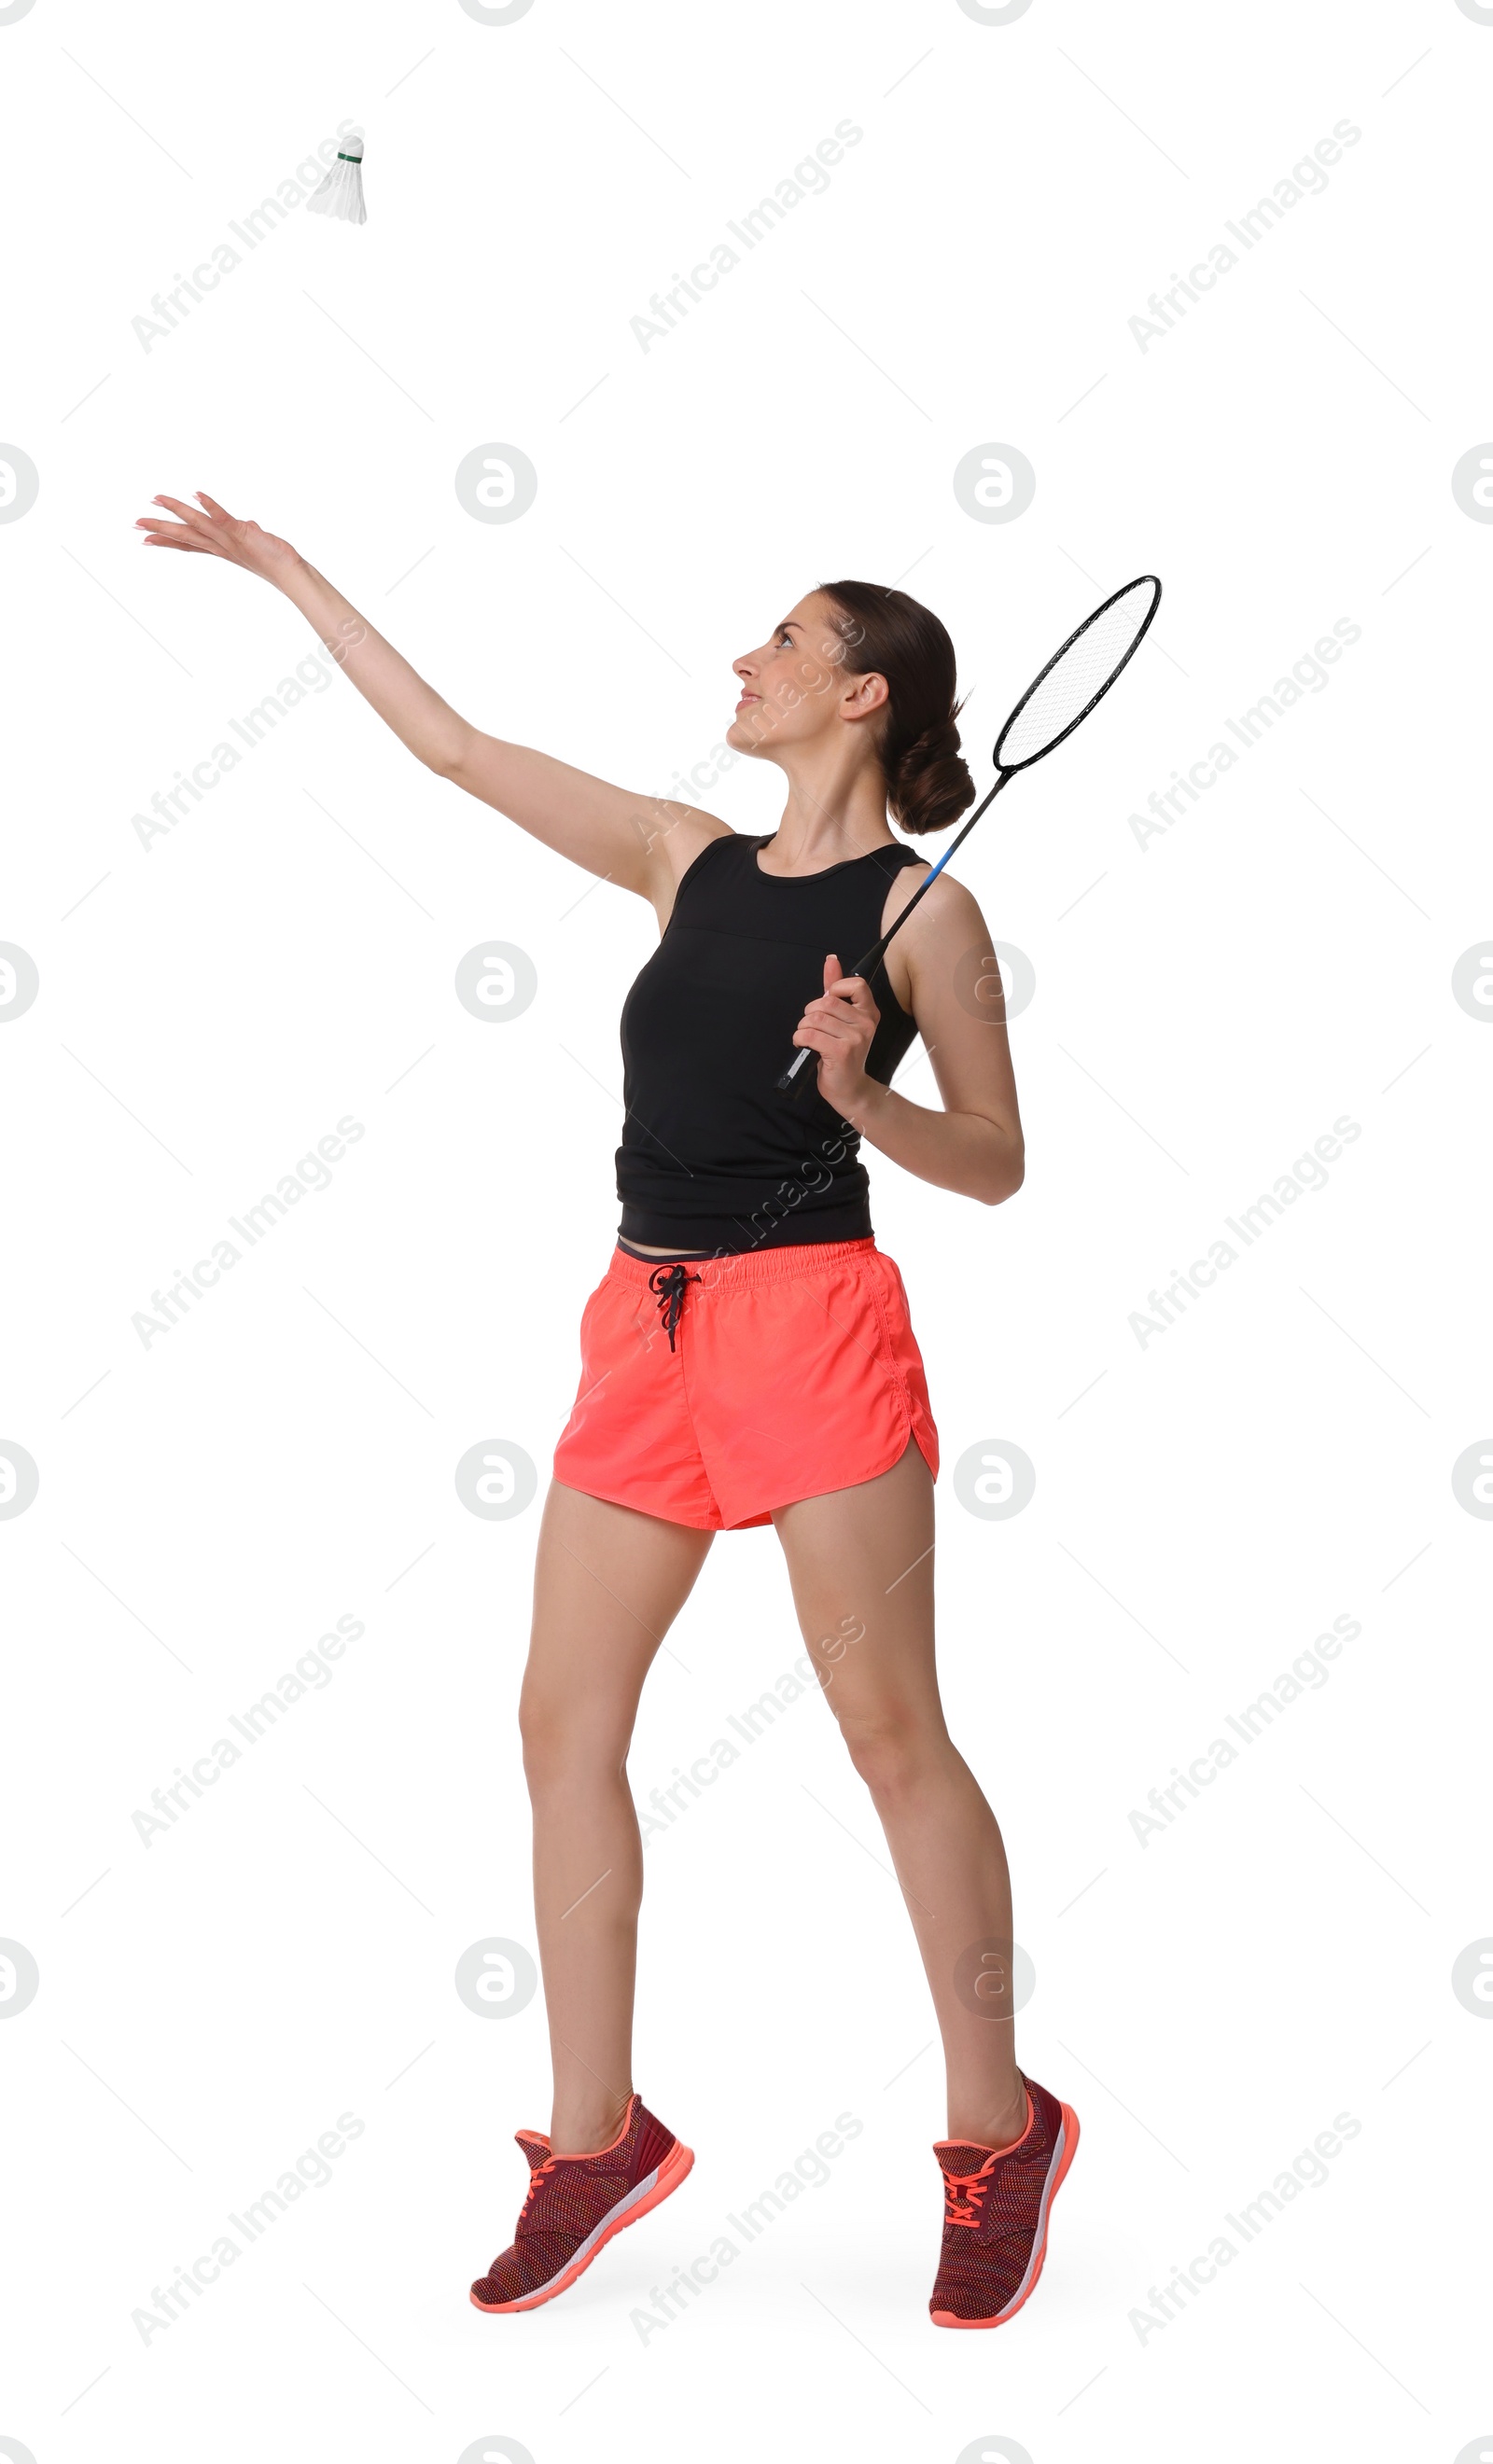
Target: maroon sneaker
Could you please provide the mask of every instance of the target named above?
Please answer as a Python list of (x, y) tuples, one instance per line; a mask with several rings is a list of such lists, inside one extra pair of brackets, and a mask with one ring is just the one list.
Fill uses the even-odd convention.
[(946, 2208), (941, 2258), (930, 2310), (933, 2324), (957, 2329), (994, 2327), (1015, 2315), (1034, 2289), (1045, 2257), (1050, 2202), (1071, 2165), (1079, 2138), (1079, 2122), (1072, 2109), (1022, 2075), (1028, 2098), (1027, 2125), (1021, 2139), (1001, 2151), (964, 2142), (939, 2141), (934, 2147), (944, 2178)]
[(694, 2154), (650, 2114), (634, 2092), (616, 2141), (600, 2152), (572, 2156), (553, 2154), (546, 2135), (523, 2130), (515, 2135), (531, 2167), (530, 2187), (517, 2222), (514, 2243), (471, 2288), (471, 2301), (483, 2312), (525, 2311), (558, 2296), (571, 2285), (614, 2234), (642, 2216), (677, 2188), (692, 2167)]

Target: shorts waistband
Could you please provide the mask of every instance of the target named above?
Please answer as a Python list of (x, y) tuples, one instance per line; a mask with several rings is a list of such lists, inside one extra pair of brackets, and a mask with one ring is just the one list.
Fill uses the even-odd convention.
[(704, 1288), (739, 1287), (785, 1281), (875, 1255), (878, 1247), (873, 1236), (842, 1243), (801, 1243), (779, 1249), (694, 1259), (641, 1258), (617, 1246), (607, 1267), (607, 1276), (640, 1287), (648, 1287), (653, 1273), (666, 1279), (674, 1264), (683, 1267), (691, 1283), (699, 1282)]

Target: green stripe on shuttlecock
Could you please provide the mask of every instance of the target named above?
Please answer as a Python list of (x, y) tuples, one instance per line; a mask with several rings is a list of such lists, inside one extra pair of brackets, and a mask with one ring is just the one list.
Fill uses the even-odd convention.
[(347, 141), (348, 150), (340, 152), (307, 203), (309, 211), (359, 225), (367, 220), (362, 181), (362, 133), (355, 130)]

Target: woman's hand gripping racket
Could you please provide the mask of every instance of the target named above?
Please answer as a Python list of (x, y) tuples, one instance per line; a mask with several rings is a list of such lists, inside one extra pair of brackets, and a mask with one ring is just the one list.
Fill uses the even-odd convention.
[[(889, 929), (847, 973), (867, 979), (881, 963), (889, 943), (1007, 781), (1059, 745), (1097, 705), (1130, 661), (1153, 621), (1161, 594), (1160, 581), (1144, 575), (1113, 594), (1066, 640), (1023, 694), (1008, 717), (994, 747), (995, 784)], [(776, 1087), (795, 1092), (804, 1080), (805, 1067), (819, 1058), (812, 1046), (798, 1046)]]

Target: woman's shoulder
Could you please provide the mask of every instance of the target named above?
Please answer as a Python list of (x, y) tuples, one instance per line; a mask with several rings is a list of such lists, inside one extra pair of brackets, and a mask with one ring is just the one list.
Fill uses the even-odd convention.
[(667, 855), (672, 880), (676, 886), (703, 853), (727, 846), (755, 847), (762, 842), (746, 838), (714, 816), (692, 808), (676, 810), (675, 817), (660, 827), (660, 842)]
[(665, 929), (687, 884), (694, 887), (701, 875), (745, 852), (755, 857), (755, 850), (765, 842), (759, 837), (744, 835), (705, 813), (690, 810), (673, 821), (662, 842), (669, 868), (669, 881), (658, 906), (661, 930)]
[(904, 842), (897, 842), (894, 847), (880, 851), (889, 879), (885, 921), (889, 924), (914, 895), (932, 869), (932, 860)]

